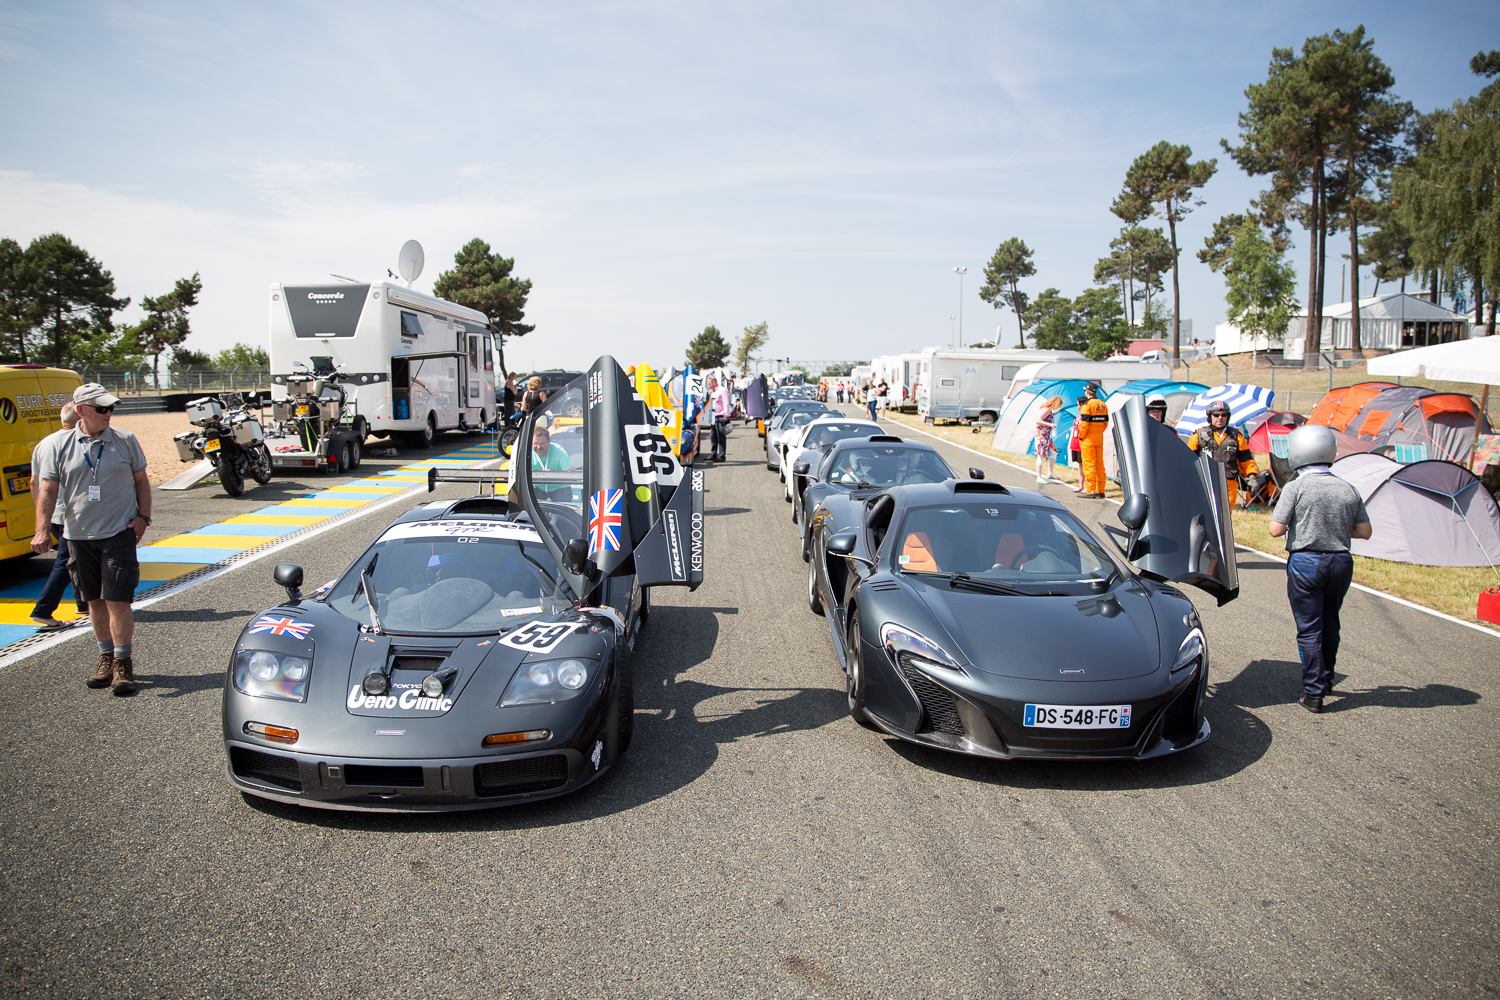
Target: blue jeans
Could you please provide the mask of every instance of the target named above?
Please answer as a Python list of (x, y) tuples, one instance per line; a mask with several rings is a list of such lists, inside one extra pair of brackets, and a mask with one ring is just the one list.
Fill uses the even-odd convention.
[(873, 397), (867, 400), (866, 406), (869, 414), (869, 418), (871, 422), (877, 421), (876, 420), (877, 403)]
[(1303, 668), (1304, 693), (1311, 697), (1322, 697), (1332, 683), (1340, 637), (1340, 610), (1352, 580), (1352, 556), (1348, 553), (1295, 552), (1290, 555), (1287, 566), (1287, 593), (1297, 628), (1297, 641)]
[[(56, 543), (56, 550), (54, 564), (40, 596), (31, 612), (31, 616), (37, 618), (50, 618), (58, 606), (71, 579), (68, 567), (69, 551), (67, 539), (57, 534), (54, 529), (52, 536)], [(88, 606), (78, 601), (75, 587), (75, 603), (80, 614), (86, 612)]]

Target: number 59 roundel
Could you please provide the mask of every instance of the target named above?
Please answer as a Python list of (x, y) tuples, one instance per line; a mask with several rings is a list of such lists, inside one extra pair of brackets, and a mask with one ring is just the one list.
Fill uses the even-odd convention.
[(532, 622), (500, 638), (501, 644), (529, 652), (541, 653), (552, 649), (563, 639), (574, 632), (583, 630), (588, 626), (573, 622), (548, 623), (544, 622)]
[(623, 427), (628, 448), (628, 461), (632, 484), (637, 486), (655, 483), (665, 486), (675, 486), (681, 483), (684, 470), (675, 455), (671, 445), (659, 427), (651, 424), (630, 424)]

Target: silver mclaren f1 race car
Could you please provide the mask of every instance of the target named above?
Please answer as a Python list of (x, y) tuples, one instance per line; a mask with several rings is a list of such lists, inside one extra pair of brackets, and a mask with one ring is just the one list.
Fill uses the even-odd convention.
[(470, 470), (429, 474), (429, 484), (473, 482), (478, 495), (415, 506), (386, 528), (336, 580), (303, 597), (301, 567), (283, 563), (274, 572), (288, 599), (250, 621), (235, 644), (224, 688), (223, 717), (227, 780), (248, 795), (325, 808), (398, 811), (475, 810), (571, 793), (606, 772), (630, 744), (633, 714), (631, 655), (648, 613), (650, 587), (702, 583), (702, 472), (685, 472), (616, 361), (606, 356), (526, 418), (508, 495), (495, 494), (496, 474)]

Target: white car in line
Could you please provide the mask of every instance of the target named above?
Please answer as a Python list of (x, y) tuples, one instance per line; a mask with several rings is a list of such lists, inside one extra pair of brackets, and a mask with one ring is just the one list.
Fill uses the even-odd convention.
[(801, 460), (813, 461), (824, 448), (844, 439), (868, 437), (886, 433), (876, 422), (834, 414), (829, 414), (812, 421), (797, 430), (783, 442), (784, 457), (781, 463), (781, 475), (785, 484), (784, 498), (788, 502), (794, 502), (800, 492), (793, 468)]

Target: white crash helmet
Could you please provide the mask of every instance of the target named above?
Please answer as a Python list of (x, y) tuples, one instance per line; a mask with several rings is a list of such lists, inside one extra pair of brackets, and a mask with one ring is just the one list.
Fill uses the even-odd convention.
[(1287, 448), (1288, 461), (1293, 471), (1309, 465), (1330, 465), (1337, 459), (1337, 440), (1331, 428), (1319, 425), (1305, 424), (1296, 428), (1288, 435)]

